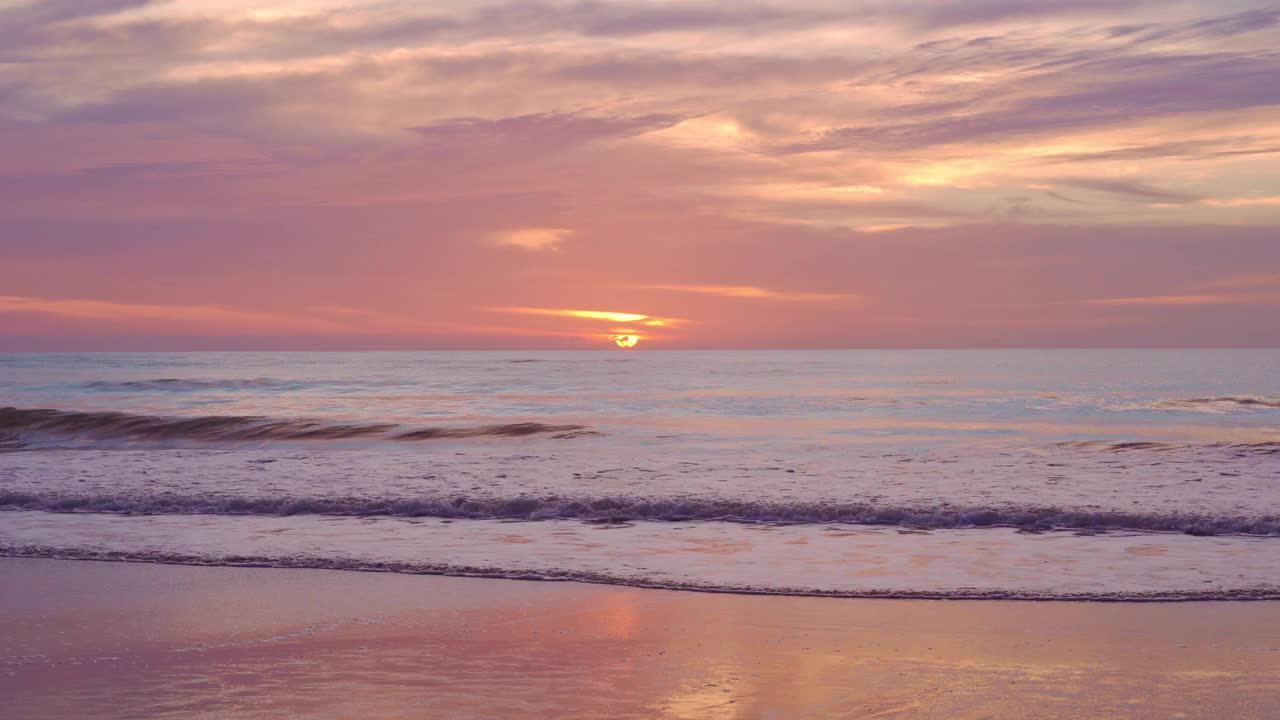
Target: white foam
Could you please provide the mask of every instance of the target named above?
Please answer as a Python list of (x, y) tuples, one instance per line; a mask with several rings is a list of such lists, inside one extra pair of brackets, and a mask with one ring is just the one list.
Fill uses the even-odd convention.
[(1280, 535), (1280, 464), (1274, 456), (1240, 453), (1223, 448), (1178, 448), (1157, 452), (1113, 452), (1060, 448), (1039, 452), (978, 448), (886, 453), (846, 446), (810, 448), (797, 457), (702, 448), (662, 454), (642, 446), (551, 441), (521, 445), (517, 453), (506, 440), (487, 444), (452, 444), (443, 452), (368, 450), (290, 452), (272, 449), (234, 451), (56, 451), (8, 454), (0, 466), (0, 507), (71, 511), (152, 513), (393, 515), (467, 518), (697, 520), (811, 523), (844, 522), (935, 528), (1009, 526), (1026, 528), (1131, 529)]
[(1083, 536), (1067, 533), (1027, 535), (1011, 530), (952, 530), (903, 533), (894, 529), (831, 525), (756, 526), (721, 523), (644, 523), (600, 526), (568, 521), (526, 522), (389, 518), (125, 516), (15, 512), (0, 514), (0, 553), (9, 555), (203, 564), (317, 568), (595, 582), (708, 591), (880, 597), (1122, 600), (1280, 599), (1280, 555), (1273, 540), (1252, 538), (1200, 538), (1174, 534), (1130, 534)]

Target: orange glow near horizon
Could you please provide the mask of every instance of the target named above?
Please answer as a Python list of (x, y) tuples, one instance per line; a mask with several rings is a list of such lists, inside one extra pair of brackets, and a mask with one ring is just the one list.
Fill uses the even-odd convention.
[(650, 315), (607, 311), (520, 307), (502, 307), (493, 309), (500, 312), (508, 312), (522, 314), (555, 316), (608, 321), (613, 322), (636, 322), (650, 320)]
[(628, 349), (634, 348), (640, 342), (640, 337), (635, 335), (615, 335), (611, 337), (613, 341), (619, 348)]
[[(660, 317), (639, 313), (593, 310), (526, 307), (496, 307), (489, 310), (527, 315), (537, 315), (587, 320), (594, 320), (618, 323), (635, 323), (654, 328), (674, 328), (689, 321), (683, 318)], [(624, 329), (613, 331), (624, 335), (635, 335), (631, 330)]]

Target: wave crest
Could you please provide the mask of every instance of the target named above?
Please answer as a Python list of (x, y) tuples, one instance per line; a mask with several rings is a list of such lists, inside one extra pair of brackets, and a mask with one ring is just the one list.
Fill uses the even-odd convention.
[(152, 441), (242, 442), (371, 439), (406, 441), (492, 437), (519, 437), (544, 434), (557, 438), (567, 438), (593, 433), (582, 425), (556, 425), (531, 422), (475, 426), (415, 427), (394, 423), (353, 423), (254, 416), (205, 416), (188, 418), (145, 415), (116, 412), (80, 412), (49, 409), (29, 409), (0, 407), (0, 448), (17, 449), (69, 440), (110, 441)]
[(1280, 454), (1280, 441), (1268, 441), (1248, 443), (1217, 442), (1197, 443), (1149, 441), (1076, 440), (1055, 443), (1058, 447), (1077, 450), (1089, 450), (1107, 452), (1116, 452), (1151, 451), (1162, 452), (1186, 449), (1210, 449), (1240, 454), (1259, 455), (1273, 455)]
[(89, 390), (131, 392), (207, 390), (224, 390), (282, 388), (296, 387), (299, 383), (263, 377), (258, 378), (224, 379), (172, 378), (160, 378), (141, 380), (109, 381), (95, 381), (84, 383), (81, 387)]
[(1195, 411), (1224, 412), (1239, 409), (1280, 409), (1280, 398), (1248, 396), (1221, 396), (1219, 397), (1201, 397), (1165, 400), (1142, 406), (1149, 409)]
[(926, 529), (1013, 528), (1031, 532), (1055, 530), (1177, 532), (1202, 536), (1223, 535), (1280, 536), (1280, 516), (1219, 516), (1191, 513), (1160, 514), (1050, 507), (879, 506), (867, 503), (773, 503), (704, 498), (584, 497), (519, 497), (329, 498), (230, 496), (226, 497), (108, 495), (63, 495), (0, 490), (0, 509), (60, 512), (203, 515), (307, 515), (423, 517), (494, 520), (578, 520), (596, 523), (706, 521), (764, 524), (838, 524), (891, 526)]

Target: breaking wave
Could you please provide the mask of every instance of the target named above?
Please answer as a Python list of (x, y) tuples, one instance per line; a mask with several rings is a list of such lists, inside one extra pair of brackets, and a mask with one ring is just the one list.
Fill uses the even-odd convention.
[(1070, 530), (1082, 532), (1130, 531), (1175, 532), (1203, 536), (1226, 535), (1280, 536), (1280, 515), (1228, 516), (1187, 513), (1143, 513), (1051, 507), (961, 507), (946, 505), (934, 507), (891, 506), (857, 503), (779, 503), (706, 498), (582, 497), (492, 497), (354, 498), (231, 496), (208, 497), (174, 495), (74, 495), (0, 490), (0, 509), (96, 513), (198, 515), (289, 515), (426, 517), (492, 520), (577, 520), (594, 523), (709, 521), (760, 524), (837, 524), (895, 526), (911, 529), (1017, 528), (1027, 532)]
[(1227, 412), (1240, 409), (1280, 409), (1280, 398), (1270, 397), (1242, 396), (1223, 396), (1219, 397), (1204, 397), (1164, 400), (1136, 407), (1147, 409), (1216, 412)]
[(128, 551), (42, 545), (0, 543), (0, 556), (10, 557), (234, 567), (313, 569), (543, 581), (577, 582), (647, 588), (718, 593), (856, 598), (962, 600), (1106, 601), (1117, 602), (1168, 602), (1224, 600), (1280, 600), (1280, 586), (1262, 585), (1251, 587), (1184, 590), (1180, 589), (1141, 591), (1092, 591), (966, 588), (932, 589), (829, 589), (748, 584), (720, 584), (690, 580), (659, 579), (625, 572), (488, 566), (436, 563), (384, 561), (353, 558), (285, 555), (197, 554), (148, 550)]
[(1243, 455), (1280, 455), (1280, 441), (1270, 441), (1247, 443), (1217, 442), (1197, 443), (1145, 441), (1076, 440), (1057, 443), (1058, 447), (1070, 449), (1120, 453), (1126, 452), (1143, 451), (1163, 452), (1190, 449), (1194, 450), (1203, 449), (1223, 451)]
[(234, 390), (294, 388), (307, 384), (264, 377), (260, 378), (226, 379), (163, 378), (121, 381), (95, 381), (84, 383), (81, 387), (91, 390), (103, 391), (135, 392), (209, 390)]
[(545, 435), (561, 439), (594, 433), (581, 425), (554, 425), (534, 422), (470, 426), (417, 427), (396, 423), (354, 423), (255, 416), (207, 416), (183, 418), (112, 412), (89, 412), (3, 407), (0, 411), (0, 448), (12, 450), (34, 447), (62, 446), (72, 441), (171, 442), (188, 441), (212, 443), (228, 442), (304, 441), (362, 439), (404, 441)]
[(1189, 404), (1218, 404), (1235, 405), (1247, 407), (1255, 407), (1280, 408), (1280, 398), (1236, 397), (1217, 397), (1215, 398), (1191, 398), (1182, 402)]

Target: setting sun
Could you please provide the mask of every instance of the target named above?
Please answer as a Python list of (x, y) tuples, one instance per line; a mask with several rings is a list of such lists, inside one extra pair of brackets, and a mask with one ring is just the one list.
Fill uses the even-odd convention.
[(618, 347), (626, 349), (634, 348), (638, 343), (640, 339), (638, 336), (632, 335), (613, 335), (612, 339)]

